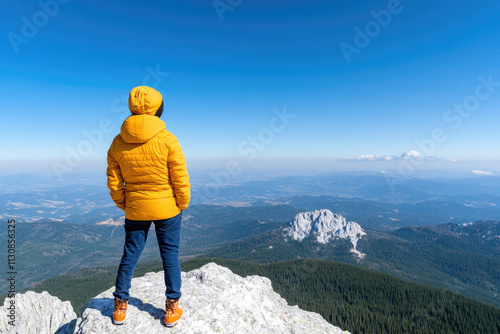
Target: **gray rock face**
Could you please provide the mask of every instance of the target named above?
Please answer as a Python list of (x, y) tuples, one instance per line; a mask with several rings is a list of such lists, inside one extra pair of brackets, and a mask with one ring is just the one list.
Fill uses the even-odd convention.
[(364, 258), (365, 254), (361, 253), (356, 249), (358, 240), (362, 238), (366, 234), (359, 224), (351, 221), (348, 223), (342, 215), (333, 213), (329, 210), (325, 209), (298, 213), (294, 220), (284, 230), (285, 238), (290, 237), (295, 240), (301, 241), (305, 238), (312, 234), (318, 243), (326, 244), (335, 238), (346, 239), (350, 239), (353, 247), (350, 251), (354, 253), (360, 258)]
[[(283, 298), (273, 291), (269, 279), (257, 276), (241, 277), (232, 273), (229, 269), (210, 263), (201, 268), (182, 274), (183, 282), (183, 295), (179, 305), (185, 312), (178, 324), (168, 333), (229, 333), (233, 334), (262, 333), (344, 333), (342, 330), (328, 323), (318, 314), (304, 311), (295, 306), (289, 306)], [(167, 330), (162, 323), (165, 302), (163, 272), (147, 274), (143, 277), (133, 279), (126, 321), (122, 326), (112, 325), (113, 295), (114, 287), (91, 299), (78, 323), (75, 333), (87, 334), (94, 333), (161, 333)]]
[(295, 306), (291, 306), (272, 289), (271, 282), (268, 278), (257, 276), (241, 277), (232, 273), (229, 269), (210, 263), (201, 268), (182, 274), (183, 282), (180, 306), (184, 311), (184, 315), (173, 329), (167, 329), (163, 324), (165, 299), (163, 272), (147, 274), (143, 277), (133, 279), (126, 321), (124, 325), (117, 326), (112, 323), (113, 301), (113, 287), (93, 298), (88, 304), (81, 318), (77, 319), (69, 302), (61, 302), (58, 298), (50, 296), (47, 292), (39, 293), (30, 292), (16, 295), (16, 327), (8, 326), (8, 310), (9, 298), (0, 310), (0, 333), (31, 333), (35, 334), (55, 333), (59, 334), (72, 333), (88, 334), (117, 333), (201, 333), (205, 334), (218, 333), (243, 334), (254, 333), (295, 333), (299, 334), (310, 333), (347, 333), (327, 322), (318, 314), (302, 310)]
[[(9, 308), (11, 304), (11, 299), (7, 298), (4, 303), (4, 306), (0, 308), (0, 333), (31, 334), (54, 334), (73, 333), (76, 321), (76, 315), (69, 301), (64, 302), (46, 292), (38, 293), (29, 291), (24, 294), (16, 294), (12, 300), (15, 300), (15, 317), (10, 317), (11, 311)], [(14, 319), (14, 326), (10, 322)]]

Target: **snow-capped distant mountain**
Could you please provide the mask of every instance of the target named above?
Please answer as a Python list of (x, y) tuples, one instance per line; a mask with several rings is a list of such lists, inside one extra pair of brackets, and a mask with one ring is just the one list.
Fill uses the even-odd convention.
[(421, 153), (414, 150), (410, 150), (412, 151), (405, 152), (402, 154), (400, 158), (403, 159), (420, 159), (422, 158), (422, 154)]
[(356, 253), (358, 257), (362, 258), (366, 255), (356, 249), (358, 240), (366, 234), (359, 224), (351, 221), (347, 222), (345, 218), (339, 214), (335, 214), (326, 209), (300, 213), (296, 215), (295, 219), (284, 229), (285, 237), (290, 237), (295, 240), (301, 241), (312, 234), (318, 243), (326, 244), (332, 240), (337, 238), (346, 239), (350, 239), (353, 246), (351, 252)]

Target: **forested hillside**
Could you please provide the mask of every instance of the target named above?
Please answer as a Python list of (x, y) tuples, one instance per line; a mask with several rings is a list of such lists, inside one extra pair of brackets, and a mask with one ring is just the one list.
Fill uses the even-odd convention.
[(465, 225), (451, 223), (433, 226), (403, 228), (392, 231), (367, 231), (367, 235), (357, 242), (358, 250), (367, 255), (362, 258), (353, 255), (351, 242), (345, 239), (338, 238), (326, 244), (318, 243), (314, 237), (309, 236), (301, 241), (293, 240), (286, 240), (283, 231), (279, 229), (265, 233), (215, 249), (207, 253), (207, 257), (227, 258), (260, 263), (269, 263), (300, 258), (305, 258), (335, 261), (352, 264), (386, 273), (417, 283), (446, 289), (500, 308), (500, 258), (499, 235), (500, 224), (497, 220), (486, 222), (476, 222)]

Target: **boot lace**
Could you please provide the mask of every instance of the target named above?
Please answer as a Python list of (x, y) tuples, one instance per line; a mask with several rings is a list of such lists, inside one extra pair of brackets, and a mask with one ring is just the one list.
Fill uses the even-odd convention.
[(167, 299), (166, 302), (166, 308), (168, 309), (172, 309), (174, 308), (174, 304), (179, 300), (177, 299)]
[(119, 310), (126, 310), (127, 306), (127, 303), (125, 301), (117, 299), (117, 303), (115, 308)]

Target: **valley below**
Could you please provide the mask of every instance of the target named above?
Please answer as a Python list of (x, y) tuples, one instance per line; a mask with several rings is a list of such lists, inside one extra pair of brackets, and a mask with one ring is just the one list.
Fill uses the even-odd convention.
[[(180, 258), (188, 259), (204, 256), (267, 264), (300, 259), (326, 260), (344, 263), (389, 274), (410, 281), (451, 291), (496, 307), (500, 306), (500, 194), (494, 185), (500, 185), (500, 178), (455, 180), (441, 179), (413, 179), (398, 185), (396, 191), (386, 185), (382, 175), (322, 175), (314, 177), (292, 177), (272, 178), (267, 181), (249, 181), (235, 186), (221, 187), (218, 197), (197, 205), (196, 189), (203, 188), (204, 183), (194, 184), (194, 202), (183, 214), (183, 226)], [(98, 178), (82, 176), (73, 183), (57, 187), (45, 188), (44, 179), (30, 180), (31, 188), (9, 187), (9, 180), (0, 180), (1, 219), (17, 219), (16, 242), (19, 292), (29, 290), (58, 275), (66, 275), (89, 268), (118, 265), (122, 252), (124, 233), (122, 211), (114, 207)], [(155, 233), (151, 229), (141, 261), (145, 262), (159, 259)], [(8, 233), (0, 230), (0, 240), (4, 245)], [(2, 281), (0, 289), (5, 292), (8, 284)]]

